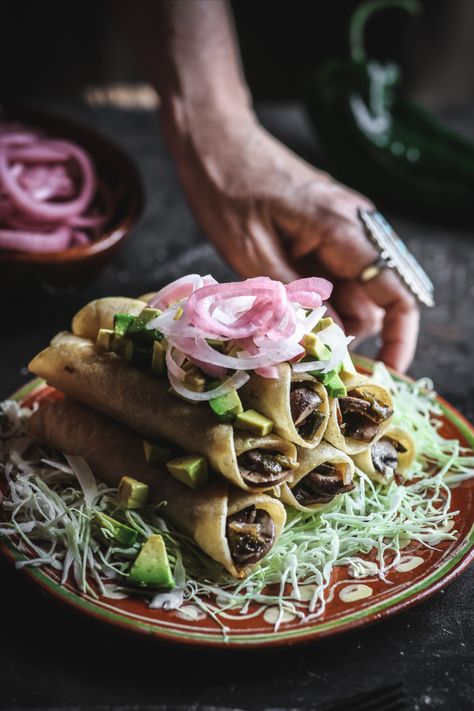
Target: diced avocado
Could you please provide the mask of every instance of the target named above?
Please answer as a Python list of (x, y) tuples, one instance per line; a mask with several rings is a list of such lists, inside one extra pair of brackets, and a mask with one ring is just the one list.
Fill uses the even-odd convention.
[(327, 318), (322, 318), (316, 325), (313, 330), (314, 332), (318, 332), (323, 330), (331, 325), (335, 324), (334, 323), (333, 319), (330, 317), (325, 317)]
[(154, 534), (148, 538), (134, 562), (130, 570), (128, 577), (128, 581), (132, 584), (142, 587), (165, 588), (173, 588), (175, 584), (163, 538), (158, 534)]
[(349, 353), (347, 353), (343, 361), (340, 366), (339, 373), (341, 377), (348, 377), (358, 374)]
[(129, 476), (125, 476), (121, 478), (118, 489), (118, 498), (122, 506), (127, 509), (138, 509), (143, 507), (147, 504), (149, 486), (148, 485)]
[(133, 353), (133, 343), (127, 338), (123, 336), (113, 333), (110, 340), (110, 345), (109, 350), (117, 354), (127, 362), (131, 361)]
[(327, 372), (315, 371), (311, 371), (311, 375), (312, 375), (318, 379), (325, 385), (330, 381), (336, 376), (338, 375), (337, 371), (335, 370), (331, 370)]
[(96, 344), (98, 347), (108, 351), (110, 350), (112, 338), (114, 335), (114, 331), (109, 329), (100, 329), (97, 336), (96, 340)]
[(135, 321), (136, 317), (130, 314), (122, 313), (118, 313), (114, 315), (113, 326), (114, 324), (114, 332), (118, 335), (125, 336), (128, 329), (133, 323)]
[(242, 404), (236, 389), (232, 389), (225, 394), (210, 400), (209, 405), (220, 420), (226, 422), (233, 421), (237, 415), (243, 412)]
[(184, 382), (186, 386), (193, 390), (197, 392), (203, 392), (206, 388), (206, 379), (200, 370), (191, 364), (190, 368), (188, 365), (187, 371), (185, 375)]
[(213, 348), (218, 350), (221, 351), (223, 350), (226, 342), (218, 339), (208, 338), (206, 340), (208, 344), (209, 345)]
[(325, 386), (330, 397), (344, 397), (348, 394), (345, 386), (339, 375), (334, 371), (330, 371), (333, 375), (325, 382)]
[(264, 436), (270, 433), (273, 428), (273, 421), (254, 410), (247, 410), (237, 415), (233, 425), (237, 428), (247, 430), (258, 436)]
[(106, 537), (111, 537), (124, 546), (132, 546), (136, 543), (138, 534), (137, 531), (104, 513), (100, 512), (95, 514), (93, 521), (101, 529), (106, 531), (111, 535)]
[(189, 455), (169, 460), (166, 465), (171, 475), (186, 485), (194, 489), (200, 488), (206, 484), (208, 480), (208, 471), (206, 458), (200, 455)]
[(151, 442), (144, 440), (143, 444), (146, 461), (152, 464), (163, 463), (169, 461), (172, 456), (172, 451), (166, 448)]
[(161, 311), (153, 308), (145, 307), (127, 330), (127, 335), (134, 340), (143, 340), (147, 341), (152, 340), (160, 340), (163, 338), (163, 334), (159, 330), (146, 328), (146, 325), (161, 314)]
[(155, 340), (153, 344), (153, 351), (152, 356), (151, 369), (152, 373), (157, 375), (164, 376), (166, 372), (166, 347), (162, 342)]
[(305, 349), (307, 354), (319, 360), (328, 360), (331, 354), (330, 350), (320, 339), (316, 334), (311, 332), (312, 333), (307, 334), (304, 336), (302, 344)]

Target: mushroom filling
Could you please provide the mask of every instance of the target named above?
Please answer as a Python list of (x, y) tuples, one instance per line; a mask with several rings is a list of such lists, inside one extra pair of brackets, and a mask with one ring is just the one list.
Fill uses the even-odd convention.
[(275, 538), (275, 526), (272, 518), (268, 512), (262, 509), (257, 509), (254, 504), (227, 518), (226, 533), (232, 559), (237, 567), (243, 567), (250, 564), (254, 564), (266, 555), (273, 545)]
[(353, 483), (345, 485), (343, 482), (348, 465), (344, 463), (338, 463), (334, 464), (326, 462), (317, 467), (305, 476), (293, 487), (292, 492), (295, 498), (301, 505), (308, 506), (314, 504), (321, 504), (328, 503), (334, 499), (336, 495), (351, 491), (354, 487)]
[(304, 382), (296, 382), (291, 385), (290, 400), (290, 409), (292, 418), (296, 429), (299, 435), (305, 439), (311, 439), (315, 435), (325, 418), (324, 414), (318, 411), (323, 401), (318, 393)]
[(280, 452), (263, 449), (254, 449), (242, 453), (238, 458), (239, 470), (245, 482), (250, 486), (275, 486), (286, 480), (297, 464)]
[(383, 437), (371, 446), (371, 452), (372, 462), (375, 470), (381, 474), (384, 478), (388, 479), (395, 475), (398, 465), (398, 461), (399, 453), (404, 453), (408, 450), (400, 443), (387, 437)]
[(393, 412), (389, 407), (384, 405), (370, 393), (353, 389), (349, 391), (347, 396), (338, 399), (338, 420), (342, 434), (346, 437), (366, 442), (372, 442), (380, 430), (380, 425), (390, 417)]

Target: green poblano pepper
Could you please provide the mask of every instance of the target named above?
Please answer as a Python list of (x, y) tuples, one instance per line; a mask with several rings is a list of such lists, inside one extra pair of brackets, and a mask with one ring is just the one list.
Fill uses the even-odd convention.
[(364, 31), (366, 22), (373, 13), (383, 8), (396, 7), (414, 13), (420, 10), (417, 0), (373, 0), (360, 6), (353, 15), (350, 27), (350, 59), (331, 60), (321, 68), (307, 93), (306, 105), (311, 118), (321, 137), (336, 176), (373, 198), (398, 202), (402, 206), (422, 212), (453, 217), (471, 214), (474, 195), (474, 143), (444, 126), (426, 110), (400, 95), (400, 72), (395, 64), (382, 64), (366, 57), (364, 46)]

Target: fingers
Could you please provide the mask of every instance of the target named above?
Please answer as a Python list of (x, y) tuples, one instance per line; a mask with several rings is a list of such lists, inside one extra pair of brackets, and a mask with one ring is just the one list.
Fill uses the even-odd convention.
[(331, 300), (342, 319), (346, 333), (355, 337), (357, 343), (380, 332), (382, 326), (384, 311), (374, 303), (365, 292), (362, 286), (356, 282), (343, 282), (336, 284)]
[[(322, 262), (340, 278), (350, 278), (354, 276), (352, 267), (346, 258), (349, 249), (358, 263), (359, 270), (376, 257), (376, 252), (365, 237), (358, 215), (358, 209), (364, 207), (372, 207), (372, 203), (366, 198), (331, 180), (323, 181), (313, 179), (312, 181), (292, 190), (274, 201), (274, 216), (278, 226), (288, 238), (288, 246), (294, 259), (300, 259), (315, 250), (320, 254)], [(343, 251), (344, 259), (340, 257)]]
[(389, 366), (404, 373), (411, 363), (416, 349), (419, 327), (419, 310), (414, 298), (407, 290), (393, 272), (386, 270), (377, 277), (365, 285), (365, 290), (374, 302), (384, 309), (385, 313), (382, 330), (382, 346), (378, 357)]
[[(224, 257), (242, 277), (266, 276), (287, 283), (302, 276), (291, 266), (288, 255), (282, 246), (279, 238), (269, 218), (265, 215), (261, 214), (249, 217), (238, 238), (232, 239), (225, 243), (225, 247), (222, 251)], [(222, 249), (223, 244), (219, 243), (217, 248)]]

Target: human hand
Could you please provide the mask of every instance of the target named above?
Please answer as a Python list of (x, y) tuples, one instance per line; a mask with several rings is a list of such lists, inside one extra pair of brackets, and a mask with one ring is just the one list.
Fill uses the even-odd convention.
[(271, 136), (259, 125), (251, 111), (245, 110), (229, 115), (205, 111), (198, 121), (190, 121), (176, 113), (170, 121), (165, 117), (164, 125), (186, 194), (203, 229), (229, 264), (245, 278), (264, 274), (286, 282), (310, 274), (325, 275), (336, 284), (331, 301), (347, 332), (361, 339), (382, 330), (382, 344), (379, 357), (390, 366), (403, 371), (409, 366), (415, 350), (418, 331), (418, 310), (414, 299), (394, 274), (387, 270), (363, 286), (357, 279), (361, 272), (378, 254), (363, 232), (357, 213), (359, 207), (373, 207), (369, 200), (336, 182), (328, 175), (310, 166)]

